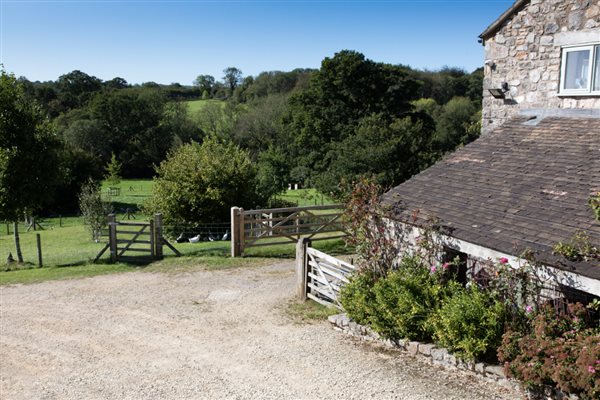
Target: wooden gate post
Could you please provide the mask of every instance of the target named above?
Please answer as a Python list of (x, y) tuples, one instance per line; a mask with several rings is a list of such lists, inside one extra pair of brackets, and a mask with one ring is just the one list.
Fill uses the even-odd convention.
[(163, 259), (163, 243), (164, 245), (163, 236), (163, 226), (162, 213), (156, 213), (154, 216), (154, 242), (155, 250), (154, 252), (156, 259), (160, 260)]
[(300, 238), (297, 243), (296, 248), (296, 271), (297, 281), (296, 292), (298, 300), (302, 301), (306, 301), (307, 297), (308, 261), (307, 249), (311, 243), (310, 239), (306, 238)]
[(237, 257), (241, 256), (243, 251), (244, 245), (244, 212), (243, 208), (235, 207), (231, 207), (231, 257)]
[(117, 231), (116, 226), (116, 221), (115, 214), (108, 214), (109, 241), (110, 255), (111, 263), (117, 262), (117, 240), (116, 235)]
[(38, 257), (38, 267), (41, 268), (43, 267), (42, 252), (41, 241), (41, 237), (39, 233), (37, 233), (36, 236), (37, 249)]

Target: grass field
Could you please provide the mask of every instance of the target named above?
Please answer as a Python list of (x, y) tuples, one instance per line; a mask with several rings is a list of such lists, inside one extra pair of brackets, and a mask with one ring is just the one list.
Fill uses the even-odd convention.
[[(77, 277), (132, 270), (137, 267), (121, 264), (107, 264), (109, 256), (107, 251), (96, 265), (91, 263), (106, 244), (106, 238), (98, 243), (91, 240), (91, 235), (81, 217), (73, 216), (38, 219), (44, 229), (35, 231), (27, 231), (27, 226), (21, 222), (19, 228), (24, 264), (17, 266), (13, 263), (9, 268), (5, 261), (10, 253), (16, 259), (12, 225), (0, 224), (0, 285), (18, 282), (32, 282), (69, 277)], [(111, 196), (119, 220), (126, 220), (124, 212), (128, 208), (133, 210), (132, 217), (144, 222), (150, 218), (142, 214), (139, 210), (152, 193), (153, 180), (124, 180), (116, 186), (120, 188), (120, 194)], [(223, 241), (192, 243), (176, 243), (172, 240), (173, 245), (186, 257), (175, 259), (170, 250), (165, 247), (166, 260), (173, 258), (178, 265), (186, 259), (202, 262), (209, 259), (212, 264), (232, 263), (237, 266), (238, 261), (229, 261), (230, 241)], [(306, 206), (324, 203), (331, 204), (332, 200), (313, 189), (301, 189), (287, 192), (278, 198), (300, 206)], [(295, 254), (295, 245), (289, 244), (250, 248), (245, 251), (245, 257), (261, 259), (266, 258), (292, 258)], [(340, 254), (348, 252), (342, 240), (335, 239), (315, 242), (315, 247), (332, 254)], [(37, 269), (37, 253), (36, 236), (40, 233), (44, 269)], [(102, 187), (103, 195), (107, 195), (110, 187), (106, 182)], [(168, 261), (163, 261), (161, 265), (169, 265)]]
[(328, 196), (320, 193), (315, 189), (300, 189), (296, 190), (287, 190), (284, 194), (276, 196), (277, 198), (296, 205), (299, 206), (330, 205), (336, 203)]
[(209, 104), (217, 104), (224, 108), (225, 104), (227, 103), (221, 100), (216, 100), (210, 99), (208, 100), (197, 100), (187, 101), (188, 110), (191, 115), (193, 115), (197, 113), (207, 106)]

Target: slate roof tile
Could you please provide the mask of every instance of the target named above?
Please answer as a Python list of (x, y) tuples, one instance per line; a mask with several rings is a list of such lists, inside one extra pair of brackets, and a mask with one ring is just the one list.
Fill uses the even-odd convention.
[[(516, 118), (488, 135), (447, 156), (440, 162), (383, 195), (383, 203), (392, 207), (390, 216), (403, 222), (425, 224), (426, 215), (433, 215), (440, 219), (441, 225), (449, 228), (450, 235), (485, 247), (517, 256), (526, 248), (535, 249), (540, 261), (600, 280), (600, 263), (594, 261), (573, 263), (551, 254), (555, 243), (569, 241), (574, 234), (582, 230), (586, 230), (592, 243), (600, 248), (600, 222), (596, 221), (587, 203), (590, 195), (600, 190), (600, 118), (545, 118), (537, 126), (523, 125), (525, 118)], [(414, 210), (421, 210), (416, 221), (413, 220)]]

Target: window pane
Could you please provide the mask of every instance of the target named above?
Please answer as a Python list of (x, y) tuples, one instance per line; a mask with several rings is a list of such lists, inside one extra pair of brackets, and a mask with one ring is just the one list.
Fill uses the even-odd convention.
[(588, 82), (590, 58), (590, 50), (577, 51), (567, 52), (566, 69), (565, 76), (564, 89), (588, 89), (589, 82)]
[(595, 67), (594, 77), (595, 75), (593, 91), (600, 91), (600, 46), (596, 46), (596, 54), (594, 66), (596, 66)]

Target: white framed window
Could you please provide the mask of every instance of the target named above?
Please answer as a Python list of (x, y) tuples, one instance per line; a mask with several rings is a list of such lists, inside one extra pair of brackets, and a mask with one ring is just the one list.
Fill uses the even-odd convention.
[(562, 48), (562, 57), (559, 95), (600, 96), (600, 44)]

